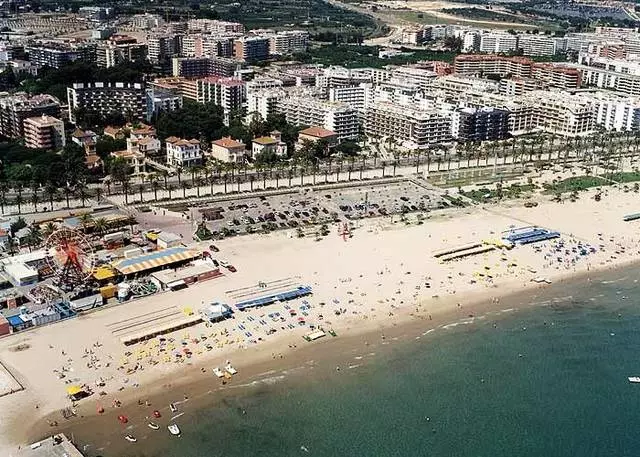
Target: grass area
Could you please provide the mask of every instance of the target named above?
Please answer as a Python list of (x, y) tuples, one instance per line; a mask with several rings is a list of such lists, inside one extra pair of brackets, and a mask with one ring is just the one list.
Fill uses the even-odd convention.
[(545, 192), (549, 194), (554, 193), (575, 192), (601, 186), (609, 185), (610, 183), (602, 178), (597, 176), (575, 176), (577, 177), (572, 177), (550, 184), (544, 184)]
[(640, 181), (640, 172), (617, 172), (607, 176), (607, 178), (613, 181), (620, 183), (624, 183), (635, 182)]
[(317, 47), (312, 48), (306, 53), (295, 56), (297, 60), (307, 63), (314, 63), (328, 65), (341, 65), (348, 68), (363, 67), (369, 67), (380, 68), (386, 65), (400, 65), (408, 63), (412, 63), (423, 60), (440, 60), (452, 62), (456, 54), (451, 52), (425, 51), (405, 50), (411, 55), (406, 55), (382, 59), (377, 56), (381, 47), (375, 46), (343, 45), (331, 45), (327, 46)]
[[(428, 12), (423, 12), (411, 10), (394, 10), (389, 12), (400, 19), (411, 22), (428, 25), (443, 24), (456, 24), (460, 25), (469, 24), (469, 22), (465, 21), (461, 18), (460, 20), (447, 18), (438, 17)], [(525, 23), (517, 25), (490, 21), (482, 21), (490, 25), (494, 28), (499, 29), (526, 29), (543, 28), (542, 25), (532, 24), (525, 24)]]
[(521, 18), (515, 15), (496, 11), (492, 11), (487, 9), (474, 7), (468, 7), (466, 8), (447, 8), (440, 10), (444, 13), (461, 17), (466, 19), (501, 22), (512, 22), (517, 21)]

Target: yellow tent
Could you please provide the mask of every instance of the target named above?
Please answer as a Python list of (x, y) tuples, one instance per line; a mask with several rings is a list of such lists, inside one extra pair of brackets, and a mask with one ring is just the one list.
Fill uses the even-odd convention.
[(82, 386), (72, 385), (68, 387), (67, 387), (66, 391), (69, 396), (73, 396), (77, 395), (82, 392), (83, 392)]

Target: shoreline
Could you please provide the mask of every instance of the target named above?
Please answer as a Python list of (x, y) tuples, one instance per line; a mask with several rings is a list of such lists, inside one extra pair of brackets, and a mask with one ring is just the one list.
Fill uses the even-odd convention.
[[(99, 377), (107, 380), (107, 396), (95, 395), (79, 402), (78, 412), (84, 421), (99, 421), (98, 400), (107, 411), (104, 416), (131, 407), (137, 415), (137, 400), (166, 392), (168, 383), (181, 399), (183, 391), (202, 381), (211, 390), (211, 368), (229, 359), (240, 372), (229, 386), (245, 383), (309, 357), (319, 360), (330, 355), (324, 348), (343, 348), (347, 354), (367, 340), (379, 341), (380, 335), (429, 326), (447, 325), (483, 312), (508, 308), (504, 301), (542, 293), (548, 287), (531, 281), (542, 274), (555, 285), (627, 267), (636, 262), (640, 244), (634, 225), (622, 223), (621, 215), (632, 212), (637, 203), (633, 195), (610, 189), (609, 204), (599, 204), (588, 198), (563, 206), (548, 201), (532, 209), (503, 205), (433, 213), (421, 224), (410, 225), (379, 219), (362, 222), (350, 240), (330, 236), (318, 243), (308, 239), (290, 239), (284, 234), (258, 235), (226, 240), (217, 244), (227, 258), (239, 267), (239, 272), (176, 292), (163, 293), (0, 340), (0, 357), (26, 390), (0, 399), (5, 418), (0, 431), (0, 454), (11, 455), (18, 445), (53, 432), (71, 430), (80, 419), (61, 421), (60, 410), (69, 406), (64, 383), (54, 375), (61, 365), (70, 367), (66, 381), (91, 384)], [(211, 332), (229, 335), (214, 351), (205, 352), (201, 344), (192, 358), (157, 364), (127, 356), (140, 370), (125, 374), (123, 353), (147, 350), (144, 344), (124, 348), (112, 329), (113, 323), (128, 320), (169, 307), (194, 306), (213, 300), (223, 300), (227, 291), (278, 278), (298, 276), (314, 290), (308, 321), (336, 330), (338, 338), (328, 337), (308, 344), (300, 337), (310, 329), (299, 325), (279, 304), (236, 314), (235, 318), (225, 322), (189, 329), (187, 333)], [(482, 255), (441, 264), (432, 254), (439, 249), (500, 236), (495, 233), (517, 224), (548, 226), (562, 233), (562, 247), (550, 242), (518, 247), (510, 251), (497, 250)], [(253, 332), (264, 331), (270, 326), (280, 328), (275, 335), (263, 336), (258, 344), (248, 344), (239, 326), (241, 322)], [(278, 308), (288, 319), (261, 327), (253, 322)], [(100, 358), (100, 367), (89, 367), (86, 350), (95, 343), (100, 338), (96, 356)], [(599, 246), (594, 253), (582, 257), (575, 253), (580, 244)], [(122, 408), (107, 407), (115, 397), (124, 403)], [(46, 420), (57, 416), (59, 427), (48, 427)], [(333, 317), (333, 308), (345, 308), (343, 315)], [(38, 424), (26, 431), (24, 424)], [(174, 332), (173, 337), (180, 341), (180, 332)], [(286, 321), (297, 325), (285, 328)]]
[[(130, 419), (126, 431), (147, 437), (146, 422), (152, 410), (161, 410), (162, 418), (154, 420), (163, 427), (171, 415), (167, 404), (174, 402), (179, 406), (178, 415), (189, 414), (236, 399), (255, 394), (260, 387), (280, 383), (285, 386), (300, 382), (307, 376), (331, 382), (334, 376), (339, 376), (338, 366), (343, 370), (364, 365), (400, 344), (411, 345), (416, 339), (437, 338), (428, 344), (435, 344), (444, 331), (462, 324), (472, 326), (476, 319), (487, 319), (499, 323), (502, 318), (524, 310), (545, 305), (536, 300), (541, 297), (549, 301), (564, 287), (582, 283), (586, 280), (603, 281), (606, 277), (640, 265), (640, 259), (597, 270), (568, 274), (549, 285), (533, 284), (521, 291), (510, 289), (504, 294), (494, 294), (498, 301), (472, 293), (459, 297), (466, 304), (459, 308), (447, 307), (435, 312), (431, 319), (406, 315), (398, 322), (375, 329), (371, 328), (336, 339), (326, 338), (287, 351), (284, 358), (265, 358), (265, 351), (255, 351), (255, 356), (226, 386), (222, 386), (209, 367), (200, 363), (191, 365), (183, 375), (183, 379), (169, 383), (160, 380), (141, 389), (139, 396), (131, 392), (121, 396), (124, 406), (120, 408), (107, 408), (103, 415), (81, 408), (78, 415), (56, 431), (75, 437), (80, 449), (89, 442), (89, 450), (96, 447), (92, 442), (106, 439), (117, 453), (129, 448), (122, 438), (125, 428), (118, 423), (117, 416), (123, 414)], [(43, 419), (33, 426), (32, 441), (36, 441), (52, 430)], [(149, 408), (136, 403), (139, 398), (150, 401)], [(206, 368), (206, 373), (201, 372), (201, 368)], [(170, 388), (174, 393), (165, 393)], [(182, 395), (189, 395), (186, 401)]]

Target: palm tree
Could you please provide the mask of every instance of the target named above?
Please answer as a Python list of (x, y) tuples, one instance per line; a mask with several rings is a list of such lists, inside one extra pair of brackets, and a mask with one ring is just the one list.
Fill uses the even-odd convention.
[(97, 187), (95, 190), (95, 191), (94, 195), (97, 202), (99, 204), (102, 198), (103, 194), (103, 190), (101, 187)]
[(14, 204), (18, 206), (18, 214), (21, 214), (21, 206), (24, 201), (22, 197), (21, 193), (18, 193), (15, 198), (14, 200)]
[(84, 183), (79, 183), (77, 187), (76, 191), (81, 200), (81, 206), (84, 208), (87, 195), (87, 189)]
[(130, 188), (130, 183), (128, 179), (127, 179), (122, 182), (122, 188), (125, 199), (125, 204), (129, 205), (128, 204), (128, 195)]
[(140, 197), (140, 202), (142, 203), (144, 202), (143, 197), (144, 186), (145, 185), (141, 184), (137, 186), (139, 187), (138, 188)]
[(162, 178), (163, 178), (164, 182), (164, 186), (166, 189), (167, 185), (168, 177), (169, 174), (167, 170), (166, 169), (162, 169), (160, 173)]
[(70, 207), (70, 195), (72, 192), (71, 188), (67, 185), (65, 185), (65, 187), (63, 189), (64, 195), (65, 193), (66, 204), (66, 208), (69, 209)]
[(42, 234), (38, 225), (34, 224), (29, 227), (28, 232), (26, 239), (29, 250), (31, 253), (31, 248), (40, 245), (42, 242)]
[(183, 198), (187, 199), (186, 198), (186, 191), (189, 187), (189, 184), (185, 181), (181, 182), (180, 183), (180, 187), (182, 188), (183, 194)]
[(253, 189), (255, 177), (252, 173), (249, 177), (250, 185), (250, 191), (253, 192)]
[(200, 187), (202, 184), (202, 179), (198, 176), (196, 176), (193, 182), (196, 187), (197, 196), (199, 199), (200, 195)]
[(54, 184), (47, 184), (46, 188), (45, 189), (45, 193), (47, 194), (51, 207), (51, 211), (53, 211), (54, 205), (54, 198), (55, 200), (58, 194), (58, 191), (55, 186), (52, 185)]
[(111, 189), (112, 179), (110, 176), (106, 176), (103, 181), (104, 183), (107, 187), (107, 195), (110, 196), (111, 194)]
[(165, 190), (168, 192), (169, 200), (171, 200), (172, 191), (175, 190), (174, 186), (170, 184), (169, 183), (166, 187), (165, 185)]
[(99, 218), (98, 218), (93, 221), (94, 227), (94, 232), (102, 236), (105, 232), (107, 228), (108, 224), (105, 218), (101, 217)]
[(34, 191), (32, 195), (31, 194), (30, 202), (33, 206), (34, 208), (34, 212), (38, 213), (37, 206), (39, 202), (40, 201), (38, 196), (37, 191)]
[(181, 177), (182, 169), (179, 165), (176, 169), (176, 173), (178, 180), (178, 185), (181, 185)]
[(288, 171), (288, 187), (291, 187), (291, 184), (293, 176), (294, 173), (292, 168), (289, 168)]
[(43, 235), (46, 237), (50, 236), (57, 228), (55, 224), (54, 223), (50, 221), (45, 224), (43, 231)]
[(157, 178), (156, 179), (155, 175), (151, 181), (151, 187), (154, 193), (154, 201), (158, 201), (158, 198), (157, 193), (160, 186), (160, 184)]
[(87, 232), (88, 227), (92, 225), (93, 219), (90, 213), (86, 212), (77, 217), (80, 222), (85, 233)]

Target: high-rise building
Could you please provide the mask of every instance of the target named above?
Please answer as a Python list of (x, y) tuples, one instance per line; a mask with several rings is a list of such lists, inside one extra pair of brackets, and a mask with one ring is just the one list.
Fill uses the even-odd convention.
[(269, 38), (258, 36), (244, 36), (234, 40), (234, 57), (239, 60), (244, 61), (259, 61), (268, 59), (269, 55)]
[(451, 140), (451, 117), (435, 110), (420, 110), (384, 102), (380, 102), (372, 105), (367, 111), (364, 130), (367, 135), (379, 137), (390, 137), (395, 139), (397, 143), (407, 147), (418, 148), (425, 148), (430, 145), (444, 143)]
[(202, 103), (212, 102), (222, 107), (225, 115), (225, 122), (228, 122), (231, 115), (244, 113), (244, 102), (246, 99), (246, 87), (244, 81), (231, 78), (208, 77), (197, 80), (198, 101)]
[(55, 117), (60, 117), (60, 103), (58, 99), (50, 95), (45, 94), (30, 96), (24, 93), (20, 93), (0, 98), (0, 135), (10, 138), (19, 138), (24, 136), (24, 121), (26, 118), (42, 116), (43, 115)]
[(29, 117), (24, 120), (24, 130), (25, 146), (29, 148), (39, 149), (56, 150), (64, 148), (66, 142), (64, 125), (63, 121), (51, 116), (43, 115), (36, 117)]
[(344, 103), (321, 100), (309, 97), (285, 97), (278, 100), (276, 106), (276, 112), (284, 114), (288, 122), (295, 125), (315, 125), (336, 132), (340, 140), (351, 139), (357, 138), (359, 133), (359, 118), (357, 110)]
[(287, 55), (306, 52), (308, 48), (309, 38), (309, 32), (297, 30), (290, 31), (281, 31), (268, 35), (269, 41), (269, 51), (271, 55)]
[(219, 57), (181, 57), (183, 58), (174, 57), (172, 63), (173, 63), (172, 70), (173, 76), (180, 76), (190, 78), (198, 78), (211, 76), (228, 77), (234, 77), (241, 66), (238, 61), (231, 59)]
[(509, 111), (502, 109), (498, 109), (490, 107), (484, 107), (480, 108), (464, 108), (454, 111), (451, 126), (453, 138), (461, 142), (476, 141), (499, 140), (506, 139), (509, 135)]
[(518, 40), (518, 36), (508, 33), (486, 33), (481, 35), (479, 50), (484, 53), (503, 53), (512, 52), (517, 50)]
[(104, 42), (98, 43), (96, 51), (96, 59), (98, 67), (108, 68), (126, 62), (145, 62), (147, 55), (147, 46), (137, 42), (135, 38), (117, 35)]
[(96, 44), (86, 43), (78, 45), (66, 45), (55, 43), (48, 43), (30, 46), (25, 49), (28, 54), (30, 62), (39, 67), (59, 68), (69, 63), (77, 61), (92, 62), (96, 62)]
[(127, 119), (138, 120), (146, 118), (147, 114), (146, 91), (143, 83), (130, 83), (116, 82), (110, 83), (94, 82), (92, 83), (75, 83), (67, 89), (69, 120), (73, 123), (77, 122), (75, 115), (78, 110), (103, 116), (119, 113)]

